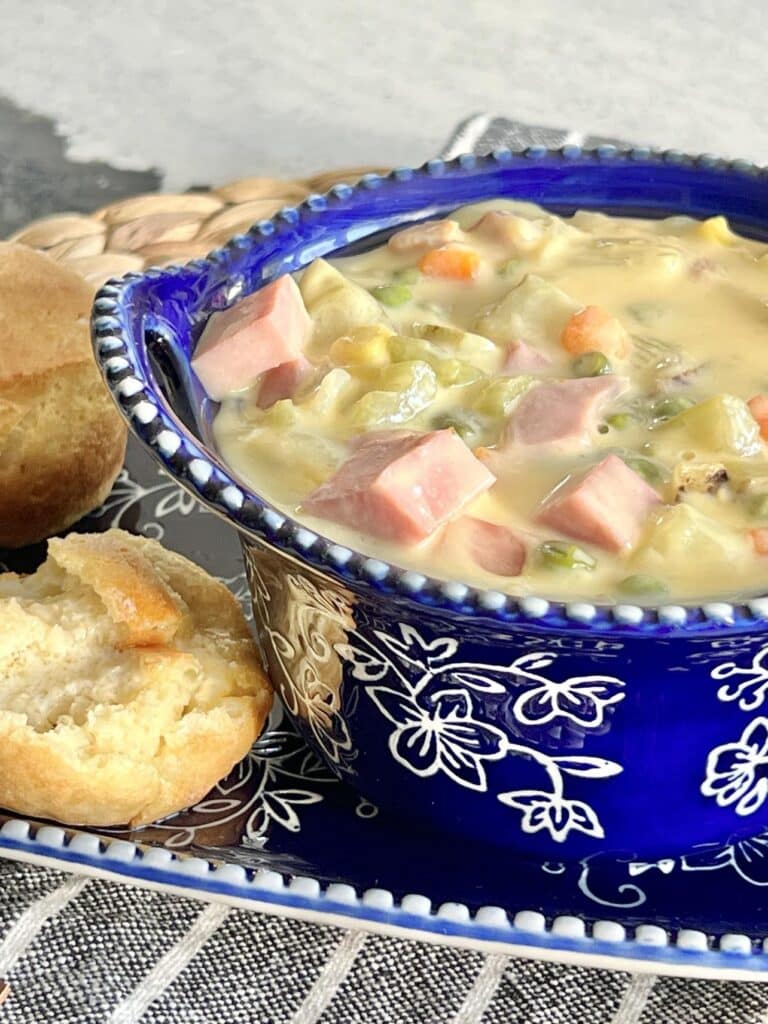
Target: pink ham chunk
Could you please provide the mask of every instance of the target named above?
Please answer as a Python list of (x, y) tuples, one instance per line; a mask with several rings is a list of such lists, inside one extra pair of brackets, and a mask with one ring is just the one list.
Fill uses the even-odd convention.
[(258, 408), (268, 409), (278, 401), (292, 397), (313, 372), (313, 366), (304, 356), (299, 356), (297, 359), (284, 363), (265, 372), (260, 382), (257, 401)]
[(623, 391), (626, 385), (624, 380), (613, 375), (573, 379), (541, 383), (526, 392), (512, 414), (507, 434), (508, 442), (526, 446), (548, 444), (563, 448), (576, 447), (589, 437), (605, 404)]
[(311, 320), (304, 306), (299, 289), (291, 277), (286, 275), (225, 310), (211, 315), (199, 341), (191, 364), (210, 398), (218, 400), (230, 392), (251, 386), (262, 373), (298, 358), (311, 331)]
[(464, 551), (475, 564), (486, 571), (495, 575), (509, 577), (518, 575), (522, 572), (526, 558), (526, 547), (522, 538), (507, 527), (469, 516), (461, 516), (447, 526), (443, 543), (451, 548)]
[(617, 552), (632, 548), (637, 542), (651, 510), (660, 504), (660, 498), (644, 479), (623, 462), (618, 456), (611, 454), (578, 478), (568, 479), (553, 491), (545, 501), (536, 518), (539, 522), (570, 537)]
[(416, 252), (440, 247), (454, 241), (458, 240), (462, 234), (459, 224), (452, 220), (441, 220), (418, 224), (400, 231), (390, 237), (388, 241), (388, 247), (395, 252), (401, 253)]
[(502, 373), (511, 374), (537, 373), (551, 366), (552, 362), (550, 357), (534, 347), (527, 344), (520, 339), (509, 343), (502, 368)]
[(511, 211), (489, 211), (469, 230), (490, 241), (521, 254), (530, 252), (540, 245), (544, 236), (543, 228), (538, 224)]
[(384, 539), (410, 544), (422, 541), (466, 505), (495, 482), (495, 477), (471, 452), (452, 430), (446, 429), (425, 434), (377, 432), (364, 438), (349, 458), (332, 477), (308, 496), (303, 505), (303, 512), (341, 523)]

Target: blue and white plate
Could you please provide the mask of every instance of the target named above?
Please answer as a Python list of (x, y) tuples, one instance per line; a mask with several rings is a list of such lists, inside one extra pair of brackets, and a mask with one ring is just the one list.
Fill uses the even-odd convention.
[[(251, 755), (199, 805), (158, 825), (135, 832), (77, 830), (0, 815), (0, 855), (295, 917), (423, 939), (595, 966), (722, 978), (768, 979), (768, 834), (736, 836), (726, 845), (707, 845), (651, 862), (636, 858), (630, 849), (619, 855), (598, 854), (570, 863), (523, 858), (508, 849), (462, 843), (414, 824), (387, 816), (330, 775), (278, 710)], [(247, 607), (247, 588), (236, 534), (169, 480), (133, 440), (126, 465), (105, 505), (78, 528), (101, 529), (117, 526), (157, 538), (220, 575)], [(0, 552), (5, 568), (30, 571), (44, 556), (44, 545), (20, 552)]]

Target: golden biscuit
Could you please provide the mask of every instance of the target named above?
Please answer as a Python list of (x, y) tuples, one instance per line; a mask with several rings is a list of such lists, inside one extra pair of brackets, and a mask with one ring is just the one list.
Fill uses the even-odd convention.
[(28, 816), (48, 818), (71, 824), (97, 826), (146, 824), (196, 803), (245, 756), (262, 729), (272, 701), (272, 691), (239, 605), (224, 585), (187, 560), (151, 540), (112, 530), (102, 534), (74, 534), (50, 541), (47, 562), (33, 575), (0, 574), (0, 807)]
[(91, 352), (88, 323), (93, 290), (75, 272), (23, 245), (0, 244), (0, 547), (16, 547), (37, 541), (65, 529), (104, 501), (122, 465), (126, 446), (126, 428), (102, 381)]

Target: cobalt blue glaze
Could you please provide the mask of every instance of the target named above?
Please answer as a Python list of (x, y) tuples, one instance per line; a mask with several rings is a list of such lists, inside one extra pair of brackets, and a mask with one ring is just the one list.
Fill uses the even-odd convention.
[(306, 738), (334, 770), (377, 804), (477, 840), (506, 844), (542, 856), (566, 859), (628, 848), (647, 856), (723, 839), (749, 825), (756, 833), (768, 823), (768, 599), (760, 595), (740, 601), (653, 610), (515, 598), (422, 577), (332, 544), (273, 509), (224, 466), (211, 446), (211, 407), (189, 367), (189, 356), (208, 316), (275, 277), (391, 228), (488, 197), (514, 195), (565, 213), (578, 207), (641, 215), (725, 213), (740, 232), (768, 239), (768, 174), (762, 169), (715, 160), (603, 148), (593, 153), (568, 147), (562, 151), (501, 152), (477, 160), (433, 161), (415, 172), (366, 177), (355, 187), (341, 186), (256, 226), (207, 257), (182, 268), (149, 272), (108, 283), (97, 296), (93, 319), (94, 347), (105, 377), (132, 428), (178, 482), (239, 529), (261, 638), (282, 699)]

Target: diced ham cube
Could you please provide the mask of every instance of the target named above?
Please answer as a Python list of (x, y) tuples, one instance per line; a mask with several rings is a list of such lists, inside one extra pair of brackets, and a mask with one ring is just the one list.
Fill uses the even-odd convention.
[(527, 344), (521, 340), (516, 340), (509, 344), (501, 370), (502, 373), (511, 374), (536, 373), (549, 367), (552, 363), (551, 358), (540, 350)]
[(541, 244), (544, 234), (542, 226), (529, 219), (509, 211), (491, 211), (483, 215), (480, 219), (470, 230), (494, 243), (513, 249), (519, 253), (527, 253), (532, 251)]
[(265, 409), (269, 408), (280, 400), (293, 397), (301, 385), (312, 374), (313, 366), (303, 355), (298, 358), (281, 364), (265, 372), (260, 382), (257, 401), (258, 407)]
[(511, 417), (507, 435), (508, 441), (521, 445), (553, 444), (564, 448), (576, 446), (586, 440), (595, 426), (601, 409), (626, 387), (626, 381), (613, 375), (605, 375), (597, 377), (572, 379), (542, 383), (528, 390), (520, 400)]
[(747, 404), (752, 415), (760, 427), (760, 432), (761, 436), (764, 440), (768, 440), (768, 395), (760, 393), (750, 399)]
[(768, 555), (768, 528), (762, 527), (754, 528), (749, 531), (750, 538), (752, 542), (754, 550), (757, 554), (763, 556)]
[(388, 239), (388, 247), (394, 251), (400, 253), (415, 252), (439, 247), (459, 239), (462, 233), (459, 224), (455, 221), (447, 219), (418, 224), (395, 233)]
[(568, 478), (548, 496), (537, 516), (539, 522), (575, 539), (597, 545), (611, 551), (619, 552), (634, 546), (639, 538), (650, 511), (661, 503), (659, 496), (640, 475), (625, 464), (618, 456), (611, 454), (578, 478)]
[(341, 523), (384, 539), (413, 544), (422, 540), (495, 482), (495, 477), (471, 452), (452, 429), (446, 429), (425, 434), (377, 432), (364, 438), (349, 458), (331, 478), (310, 494), (303, 504), (304, 512)]
[(262, 373), (298, 358), (311, 331), (311, 320), (304, 306), (298, 287), (290, 276), (286, 275), (242, 300), (230, 308), (213, 314), (206, 325), (192, 359), (192, 366), (209, 396), (217, 401), (230, 392), (250, 387)]
[(522, 572), (526, 558), (526, 546), (520, 536), (504, 526), (469, 516), (462, 516), (448, 524), (443, 543), (450, 547), (462, 550), (481, 568), (496, 575), (509, 577), (518, 575)]

